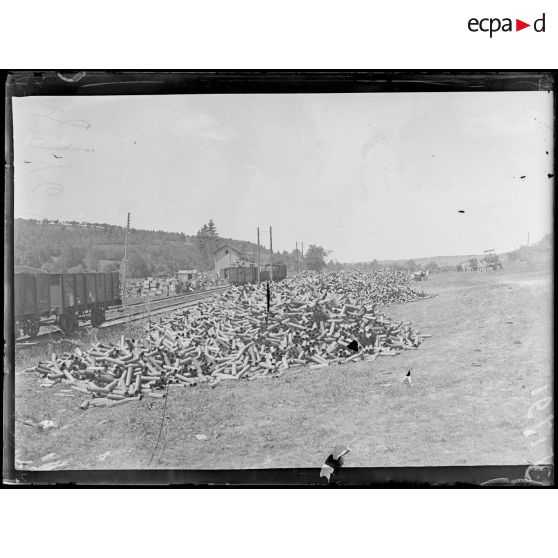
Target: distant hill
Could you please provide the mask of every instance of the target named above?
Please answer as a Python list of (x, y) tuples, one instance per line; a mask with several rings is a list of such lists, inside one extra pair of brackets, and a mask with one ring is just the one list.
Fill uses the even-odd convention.
[(552, 234), (547, 234), (542, 240), (529, 246), (523, 246), (516, 250), (501, 255), (505, 268), (528, 269), (539, 269), (545, 267), (552, 267), (553, 249)]
[[(108, 224), (71, 221), (63, 222), (51, 220), (14, 219), (14, 265), (19, 266), (30, 266), (48, 272), (112, 271), (118, 269), (124, 257), (125, 228)], [(196, 269), (207, 270), (212, 268), (207, 245), (203, 254), (197, 236), (183, 233), (136, 229), (131, 229), (129, 234), (127, 276), (138, 278), (150, 276), (166, 276), (176, 274), (179, 269)], [(330, 261), (326, 267), (331, 270), (356, 267), (370, 267), (375, 265), (402, 266), (412, 270), (420, 265), (422, 269), (430, 267), (434, 272), (438, 269), (453, 269), (461, 262), (473, 256), (474, 255), (438, 256), (413, 259), (414, 265), (409, 266), (410, 260), (384, 260), (377, 262), (364, 262), (360, 264), (345, 264)], [(517, 250), (501, 255), (505, 265), (530, 267), (546, 264), (552, 259), (552, 237), (548, 235), (542, 241), (529, 247), (522, 247)], [(232, 239), (234, 247), (256, 261), (258, 250), (257, 244), (248, 241)], [(292, 274), (296, 267), (296, 251), (274, 253), (274, 261), (287, 264), (288, 273)], [(218, 245), (231, 243), (229, 239), (217, 237), (212, 247), (216, 249)], [(267, 263), (269, 256), (269, 250), (261, 247), (261, 263)]]
[[(431, 262), (435, 262), (439, 266), (456, 266), (463, 261), (475, 256), (472, 254), (468, 255), (444, 256), (438, 256), (418, 258), (411, 259), (418, 265), (423, 267)], [(401, 265), (410, 260), (404, 259), (400, 260), (379, 260), (378, 263), (385, 266)]]
[[(50, 220), (14, 219), (14, 264), (39, 268), (47, 272), (111, 271), (117, 269), (124, 258), (125, 228), (109, 224)], [(229, 239), (216, 238), (213, 243), (206, 245), (203, 260), (197, 236), (174, 232), (136, 229), (130, 229), (128, 241), (128, 262), (127, 273), (129, 277), (165, 276), (174, 274), (180, 269), (211, 269), (211, 257), (207, 252), (223, 243), (230, 243)], [(249, 256), (256, 256), (258, 252), (257, 244), (248, 241), (232, 239), (233, 246)], [(294, 269), (295, 255), (287, 252), (274, 254), (274, 261), (282, 261)], [(267, 261), (270, 252), (261, 246), (260, 251), (262, 264)]]
[[(516, 250), (499, 254), (505, 266), (515, 266), (532, 267), (547, 264), (552, 257), (552, 239), (550, 233), (540, 241), (530, 246), (523, 246)], [(383, 266), (394, 266), (409, 267), (409, 262), (414, 262), (415, 266), (424, 268), (433, 262), (441, 268), (454, 268), (460, 263), (474, 257), (482, 256), (482, 254), (467, 254), (469, 255), (439, 256), (392, 260), (378, 260), (377, 264)], [(365, 261), (365, 265), (371, 263)]]

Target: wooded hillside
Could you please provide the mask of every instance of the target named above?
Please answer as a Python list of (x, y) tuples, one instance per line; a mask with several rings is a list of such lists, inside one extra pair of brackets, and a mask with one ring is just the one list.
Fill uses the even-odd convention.
[[(90, 271), (118, 271), (124, 256), (125, 236), (126, 232), (124, 227), (106, 224), (71, 221), (62, 222), (50, 220), (14, 219), (14, 264), (36, 267), (52, 273)], [(211, 251), (221, 245), (232, 243), (229, 239), (220, 237), (214, 223), (211, 219), (195, 236), (182, 233), (150, 230), (130, 229), (128, 241), (128, 258), (127, 277), (140, 278), (151, 276), (166, 276), (175, 274), (179, 269), (195, 269), (206, 271), (213, 269)], [(252, 242), (232, 239), (233, 247), (245, 253), (248, 258), (257, 261), (258, 246)], [(291, 274), (296, 266), (296, 251), (274, 253), (274, 262), (286, 263)], [(260, 251), (262, 264), (269, 262), (269, 251), (261, 246)]]

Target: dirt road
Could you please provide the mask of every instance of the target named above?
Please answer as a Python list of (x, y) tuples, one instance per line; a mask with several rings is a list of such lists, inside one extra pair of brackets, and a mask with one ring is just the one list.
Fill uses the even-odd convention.
[[(438, 295), (434, 298), (392, 307), (386, 313), (397, 320), (409, 320), (424, 333), (431, 334), (418, 351), (407, 351), (396, 357), (379, 358), (374, 362), (331, 367), (324, 369), (290, 371), (281, 378), (223, 383), (216, 388), (171, 388), (161, 439), (152, 461), (151, 457), (161, 425), (163, 403), (156, 399), (114, 408), (79, 410), (81, 400), (75, 392), (62, 391), (67, 385), (41, 389), (35, 375), (19, 372), (16, 379), (16, 455), (24, 468), (47, 467), (51, 461), (69, 469), (156, 468), (212, 469), (216, 468), (319, 467), (330, 448), (341, 442), (352, 448), (346, 459), (347, 467), (523, 464), (550, 460), (552, 429), (552, 337), (552, 276), (534, 272), (512, 273), (505, 270), (491, 273), (441, 273), (416, 286)], [(48, 418), (58, 426), (42, 433), (31, 424)], [(412, 387), (401, 383), (407, 370), (411, 370)]]

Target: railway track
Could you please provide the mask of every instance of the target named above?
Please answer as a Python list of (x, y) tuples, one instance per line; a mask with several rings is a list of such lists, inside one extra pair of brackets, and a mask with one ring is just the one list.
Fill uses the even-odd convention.
[[(182, 295), (166, 299), (160, 299), (155, 301), (138, 303), (128, 306), (112, 309), (107, 312), (107, 318), (100, 328), (108, 328), (116, 325), (123, 324), (149, 317), (153, 317), (161, 314), (181, 308), (194, 305), (200, 301), (209, 298), (226, 290), (229, 286), (224, 286), (197, 293)], [(23, 348), (27, 346), (35, 346), (39, 343), (49, 341), (55, 338), (65, 337), (64, 333), (54, 325), (53, 330), (47, 333), (43, 333), (31, 338), (27, 337), (16, 340), (16, 347)], [(79, 329), (87, 329), (92, 327), (89, 322), (82, 322)]]
[(103, 328), (118, 324), (141, 319), (146, 317), (153, 316), (186, 306), (197, 304), (201, 300), (205, 299), (224, 291), (229, 287), (225, 286), (197, 293), (175, 297), (165, 300), (160, 300), (152, 302), (140, 303), (131, 307), (124, 307), (124, 310), (119, 309), (111, 310), (106, 320), (100, 327)]
[(192, 302), (204, 299), (224, 291), (229, 286), (225, 286), (199, 292), (161, 299), (136, 303), (130, 305), (124, 306), (107, 311), (107, 316), (106, 323), (122, 318), (129, 318), (138, 315), (144, 315), (149, 312), (152, 314), (161, 309), (165, 310), (171, 307), (178, 306), (187, 302)]

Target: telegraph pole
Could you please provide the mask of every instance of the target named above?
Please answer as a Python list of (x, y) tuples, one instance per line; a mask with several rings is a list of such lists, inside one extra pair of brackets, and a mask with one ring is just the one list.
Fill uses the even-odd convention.
[(272, 236), (272, 228), (271, 225), (269, 229), (270, 239), (270, 277), (271, 283), (273, 280), (273, 255)]
[(130, 226), (131, 213), (127, 213), (127, 223), (125, 241), (124, 267), (123, 275), (122, 298), (122, 302), (124, 305), (124, 298), (126, 282), (126, 275), (127, 259), (127, 255), (128, 237)]
[[(211, 260), (215, 259), (214, 258), (214, 254), (213, 241), (213, 233), (211, 233)], [(211, 263), (210, 264), (211, 266)]]
[(302, 249), (302, 255), (301, 253), (302, 261), (302, 270), (303, 272), (305, 268), (304, 259), (304, 244), (303, 242), (301, 243)]
[(296, 252), (295, 250), (296, 256), (296, 274), (300, 273), (299, 272), (299, 268), (298, 253), (298, 242), (296, 242)]
[(529, 246), (529, 240), (530, 242), (529, 233), (528, 231), (527, 238), (527, 246)]
[(257, 228), (257, 234), (258, 254), (258, 261), (257, 278), (257, 282), (260, 283), (260, 267), (261, 263), (260, 252), (260, 230), (258, 226)]

